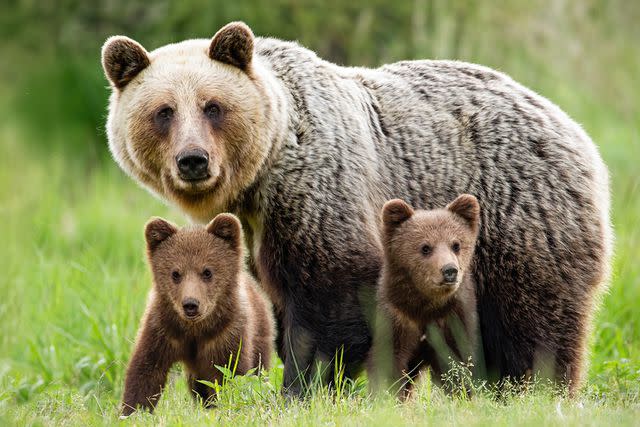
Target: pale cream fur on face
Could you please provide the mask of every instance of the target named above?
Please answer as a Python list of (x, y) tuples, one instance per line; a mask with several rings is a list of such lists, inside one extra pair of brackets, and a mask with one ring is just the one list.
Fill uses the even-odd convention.
[[(165, 46), (149, 53), (150, 64), (121, 90), (113, 90), (110, 102), (110, 111), (107, 128), (111, 152), (122, 168), (156, 194), (178, 205), (195, 219), (204, 222), (220, 211), (244, 188), (251, 184), (260, 168), (268, 158), (275, 129), (283, 123), (270, 123), (274, 114), (267, 115), (268, 103), (274, 98), (270, 88), (259, 79), (260, 66), (256, 60), (248, 73), (236, 67), (212, 60), (206, 55), (211, 41), (202, 38)], [(183, 181), (177, 175), (176, 155), (184, 148), (197, 148), (205, 149), (209, 157), (209, 178), (196, 184)], [(167, 136), (162, 137), (153, 132), (153, 118), (156, 111), (165, 106), (171, 107), (175, 113)], [(212, 127), (203, 114), (204, 107), (209, 101), (214, 101), (224, 109), (223, 120), (219, 128)]]

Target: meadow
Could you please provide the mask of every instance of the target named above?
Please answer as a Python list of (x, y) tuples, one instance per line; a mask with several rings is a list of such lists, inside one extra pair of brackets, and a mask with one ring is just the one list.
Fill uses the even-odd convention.
[[(103, 128), (108, 92), (99, 63), (99, 47), (106, 36), (131, 28), (104, 25), (82, 45), (57, 44), (55, 48), (41, 49), (28, 41), (27, 30), (3, 41), (2, 56), (13, 59), (0, 65), (0, 322), (0, 425), (110, 425), (118, 422), (118, 408), (126, 365), (151, 282), (144, 256), (143, 224), (154, 214), (184, 225), (186, 218), (139, 187), (110, 160)], [(217, 408), (206, 411), (192, 403), (179, 367), (175, 369), (155, 415), (137, 414), (125, 422), (140, 425), (276, 424), (281, 425), (404, 425), (427, 424), (508, 425), (637, 425), (640, 415), (640, 117), (637, 95), (640, 91), (640, 31), (631, 24), (640, 19), (640, 8), (624, 9), (625, 2), (571, 2), (558, 12), (534, 10), (539, 1), (525, 10), (512, 1), (504, 10), (479, 10), (459, 15), (461, 2), (414, 2), (414, 7), (431, 5), (424, 22), (412, 17), (412, 50), (403, 50), (403, 34), (378, 36), (367, 22), (381, 20), (377, 2), (364, 12), (344, 11), (357, 17), (353, 32), (345, 31), (345, 40), (322, 33), (319, 9), (281, 8), (306, 24), (298, 39), (328, 57), (351, 64), (377, 64), (408, 57), (457, 58), (496, 67), (555, 102), (583, 126), (597, 144), (611, 174), (612, 218), (617, 239), (610, 286), (602, 295), (591, 338), (590, 366), (585, 387), (576, 399), (569, 399), (539, 383), (525, 393), (512, 392), (497, 400), (491, 388), (479, 387), (474, 397), (446, 396), (426, 379), (411, 402), (399, 405), (391, 396), (370, 396), (364, 379), (343, 383), (336, 394), (318, 387), (306, 401), (286, 402), (279, 393), (283, 366), (277, 364), (262, 376), (232, 379), (223, 387)], [(278, 33), (278, 18), (266, 14), (263, 21), (243, 15), (243, 11), (224, 9), (210, 25), (213, 31), (228, 20), (242, 18), (271, 34), (293, 39), (296, 29), (288, 25)], [(161, 26), (141, 38), (155, 46), (192, 35), (176, 25), (165, 35)], [(16, 6), (13, 16), (16, 29), (19, 22), (36, 22), (38, 15)], [(331, 20), (327, 34), (337, 34), (352, 23), (348, 18)], [(441, 26), (429, 27), (433, 13), (441, 13)], [(199, 20), (190, 31), (208, 37)], [(397, 20), (411, 16), (411, 9), (393, 15)], [(487, 22), (495, 25), (476, 35), (475, 30)], [(460, 30), (455, 24), (462, 16), (467, 24)], [(364, 40), (382, 37), (374, 47)], [(344, 52), (334, 46), (343, 42)]]

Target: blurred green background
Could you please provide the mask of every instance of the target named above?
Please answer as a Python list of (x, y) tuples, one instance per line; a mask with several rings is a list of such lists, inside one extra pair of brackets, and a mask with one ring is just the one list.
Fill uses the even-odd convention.
[(620, 0), (510, 1), (484, 3), (458, 0), (368, 1), (311, 0), (142, 2), (129, 0), (110, 0), (95, 4), (74, 0), (1, 2), (0, 9), (0, 235), (4, 238), (0, 247), (0, 419), (58, 423), (70, 412), (115, 416), (126, 363), (150, 283), (143, 255), (142, 226), (150, 215), (162, 215), (182, 224), (186, 219), (139, 188), (110, 159), (104, 132), (108, 91), (100, 64), (100, 46), (109, 35), (124, 33), (150, 49), (191, 37), (209, 38), (224, 24), (235, 19), (247, 22), (257, 35), (295, 40), (338, 64), (374, 66), (409, 58), (461, 59), (497, 68), (556, 103), (585, 128), (599, 147), (612, 175), (613, 217), (617, 238), (613, 280), (595, 322), (587, 396), (638, 408), (640, 389), (640, 111), (640, 2)]

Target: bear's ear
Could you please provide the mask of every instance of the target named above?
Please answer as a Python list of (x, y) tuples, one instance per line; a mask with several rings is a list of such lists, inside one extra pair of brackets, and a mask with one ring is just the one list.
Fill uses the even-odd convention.
[(125, 36), (111, 36), (104, 44), (102, 48), (102, 65), (107, 77), (114, 87), (121, 90), (137, 75), (150, 64), (150, 62), (147, 51), (137, 42)]
[(250, 28), (243, 22), (233, 22), (226, 25), (215, 34), (211, 41), (208, 54), (211, 59), (225, 63), (239, 68), (244, 71), (247, 71), (251, 63), (252, 59), (254, 43), (254, 35)]
[(446, 209), (455, 214), (463, 218), (470, 228), (477, 231), (480, 220), (480, 206), (478, 200), (474, 196), (467, 194), (462, 194), (455, 199), (454, 201), (447, 205)]
[(241, 243), (241, 224), (237, 217), (228, 213), (219, 214), (207, 225), (206, 230), (213, 235), (229, 242), (234, 246), (240, 247)]
[(389, 231), (394, 229), (407, 220), (414, 214), (413, 208), (408, 204), (402, 200), (398, 199), (393, 199), (386, 202), (382, 210), (382, 217), (385, 229)]
[(145, 237), (149, 251), (152, 252), (164, 241), (171, 236), (175, 234), (178, 230), (176, 226), (161, 218), (153, 218), (148, 221), (145, 227)]

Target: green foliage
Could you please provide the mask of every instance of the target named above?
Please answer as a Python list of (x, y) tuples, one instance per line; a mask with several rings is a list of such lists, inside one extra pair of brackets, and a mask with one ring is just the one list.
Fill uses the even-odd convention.
[[(416, 0), (407, 2), (290, 0), (230, 2), (197, 0), (148, 4), (131, 1), (112, 0), (96, 5), (75, 0), (56, 2), (11, 1), (0, 15), (0, 196), (0, 336), (0, 424), (116, 424), (125, 369), (151, 281), (144, 258), (143, 223), (154, 214), (184, 224), (184, 217), (140, 189), (110, 161), (103, 131), (108, 92), (99, 63), (99, 48), (109, 34), (127, 34), (151, 49), (186, 37), (210, 37), (222, 24), (235, 19), (246, 20), (257, 34), (298, 40), (326, 58), (349, 65), (375, 65), (398, 59), (425, 57), (462, 59), (498, 68), (557, 103), (581, 124), (597, 143), (610, 169), (613, 207), (612, 217), (617, 237), (612, 282), (595, 320), (588, 385), (576, 401), (569, 401), (540, 386), (496, 401), (491, 392), (470, 381), (465, 369), (449, 373), (450, 380), (463, 386), (453, 399), (445, 395), (428, 380), (421, 382), (412, 401), (399, 406), (389, 395), (369, 396), (365, 382), (344, 380), (338, 363), (332, 392), (319, 386), (306, 402), (288, 402), (281, 396), (282, 366), (277, 364), (264, 374), (245, 377), (225, 376), (217, 408), (207, 412), (192, 404), (181, 372), (174, 372), (155, 416), (136, 414), (131, 421), (137, 424), (326, 424), (407, 425), (411, 424), (532, 425), (635, 424), (640, 414), (640, 317), (637, 313), (640, 296), (640, 173), (640, 110), (636, 101), (640, 88), (640, 3), (620, 0), (500, 2), (500, 6), (459, 0)], [(474, 388), (474, 398), (465, 398), (468, 387)]]

